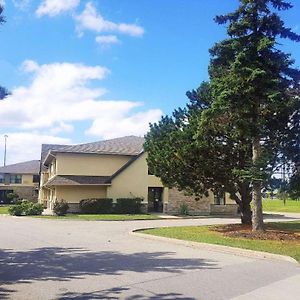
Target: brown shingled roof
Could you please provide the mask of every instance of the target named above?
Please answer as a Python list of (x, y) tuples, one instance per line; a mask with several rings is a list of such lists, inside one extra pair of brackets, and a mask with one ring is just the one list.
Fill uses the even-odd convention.
[(45, 172), (46, 168), (43, 164), (45, 160), (45, 159), (50, 151), (57, 150), (61, 148), (67, 147), (69, 145), (48, 144), (42, 144), (41, 151), (41, 163), (40, 170)]
[(41, 161), (43, 162), (49, 152), (50, 151), (52, 150), (56, 150), (70, 146), (68, 145), (49, 144), (42, 144), (41, 153)]
[(87, 153), (112, 154), (131, 155), (137, 155), (143, 150), (144, 138), (135, 136), (127, 136), (118, 138), (90, 143), (74, 145), (67, 146), (58, 148), (57, 150), (54, 150), (54, 152)]
[(108, 176), (90, 176), (64, 175), (57, 175), (50, 179), (46, 184), (46, 186), (51, 186), (72, 185), (106, 185), (111, 183), (110, 181), (110, 177)]
[(90, 143), (74, 145), (59, 145), (43, 144), (42, 147), (41, 161), (44, 162), (46, 158), (49, 153), (74, 153), (97, 154), (107, 154), (124, 155), (135, 156), (139, 154), (143, 151), (144, 138), (135, 136), (127, 136), (118, 138)]
[(6, 166), (0, 167), (0, 173), (22, 174), (39, 174), (40, 165), (40, 161), (38, 160), (31, 160), (33, 161), (28, 161), (15, 164), (8, 165)]

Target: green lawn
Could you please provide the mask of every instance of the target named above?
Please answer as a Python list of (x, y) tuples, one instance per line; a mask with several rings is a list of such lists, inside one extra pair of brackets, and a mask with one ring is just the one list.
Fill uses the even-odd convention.
[[(194, 226), (190, 227), (178, 227), (164, 228), (152, 229), (141, 231), (144, 233), (159, 236), (197, 242), (230, 246), (234, 247), (267, 252), (290, 256), (300, 262), (300, 243), (295, 241), (254, 240), (242, 238), (236, 238), (223, 236), (222, 233), (213, 230), (214, 226)], [(295, 222), (275, 223), (268, 224), (269, 228), (284, 230), (290, 230), (299, 234), (300, 234), (300, 221)]]
[(137, 220), (148, 220), (159, 219), (159, 217), (154, 215), (146, 214), (135, 214), (131, 215), (127, 214), (68, 214), (65, 216), (36, 216), (34, 217), (49, 219), (55, 219), (76, 220), (83, 220), (90, 221), (105, 220), (116, 221)]
[(0, 207), (0, 215), (3, 214), (8, 214), (8, 207), (10, 206), (2, 205)]
[(274, 200), (268, 199), (264, 199), (263, 202), (263, 210), (266, 212), (283, 212), (300, 213), (300, 201), (288, 200), (287, 200), (285, 205), (284, 206), (283, 200), (279, 200), (275, 199)]

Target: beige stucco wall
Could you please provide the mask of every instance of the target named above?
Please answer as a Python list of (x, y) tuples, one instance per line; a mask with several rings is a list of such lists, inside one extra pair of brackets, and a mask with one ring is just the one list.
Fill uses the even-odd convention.
[(49, 201), (50, 199), (50, 190), (42, 187), (39, 189), (38, 200), (39, 203), (44, 203), (45, 201)]
[[(153, 175), (148, 175), (147, 178), (148, 183), (146, 184), (150, 187), (163, 187), (162, 183), (160, 179), (160, 178), (157, 177)], [(146, 170), (147, 174), (148, 172), (148, 168), (146, 160), (146, 156), (144, 159), (144, 163)]]
[(58, 200), (62, 200), (63, 199), (71, 203), (79, 203), (82, 199), (93, 198), (105, 198), (106, 196), (106, 186), (57, 186), (55, 189), (54, 197)]
[(122, 197), (142, 197), (145, 203), (148, 199), (148, 187), (164, 187), (159, 179), (152, 175), (148, 175), (148, 169), (146, 159), (147, 155), (144, 153), (129, 166), (125, 170), (112, 180), (112, 185), (108, 187), (107, 194), (109, 198), (116, 199)]
[(33, 175), (31, 175), (25, 174), (27, 175), (22, 175), (22, 184), (28, 185), (26, 184), (37, 185), (33, 183)]
[(49, 172), (42, 172), (40, 176), (40, 185), (43, 186), (49, 179)]
[[(147, 204), (148, 200), (148, 187), (163, 187), (160, 179), (152, 175), (148, 175), (148, 168), (146, 159), (147, 155), (144, 153), (113, 179), (110, 186), (57, 186), (52, 189), (52, 193), (46, 193), (40, 192), (40, 201), (46, 198), (53, 201), (63, 199), (71, 203), (79, 203), (82, 199), (91, 198), (113, 198), (113, 199), (130, 197), (142, 197)], [(121, 168), (132, 157), (128, 156), (106, 155), (99, 155), (57, 154), (55, 166), (51, 166), (52, 175), (79, 175), (102, 176), (108, 176), (113, 174)], [(165, 187), (163, 194), (163, 200), (168, 201), (168, 189)]]
[(49, 177), (50, 178), (56, 175), (57, 171), (57, 160), (54, 158), (51, 163), (48, 167), (48, 171)]
[(129, 156), (113, 155), (73, 154), (63, 154), (58, 153), (56, 157), (56, 171), (57, 175), (66, 175), (105, 176), (109, 176), (113, 174), (125, 164), (131, 157)]
[(225, 195), (225, 203), (228, 204), (236, 204), (236, 201), (230, 198), (230, 196), (227, 192)]

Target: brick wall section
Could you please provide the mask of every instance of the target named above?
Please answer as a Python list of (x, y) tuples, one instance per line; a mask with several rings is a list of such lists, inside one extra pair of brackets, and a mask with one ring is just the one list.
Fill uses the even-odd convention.
[(170, 189), (169, 192), (169, 198), (168, 203), (165, 203), (164, 210), (165, 213), (170, 214), (179, 214), (180, 208), (180, 206), (184, 203), (188, 206), (189, 214), (192, 215), (209, 215), (210, 211), (211, 197), (204, 197), (197, 201), (194, 196), (186, 196), (183, 192), (179, 191), (176, 189)]
[(79, 213), (80, 211), (79, 203), (68, 203), (69, 206), (68, 213)]
[(221, 205), (217, 205), (211, 204), (211, 214), (214, 215), (231, 215), (233, 216), (238, 214), (238, 208), (237, 204), (231, 204)]
[(7, 186), (5, 187), (1, 187), (1, 190), (12, 190), (18, 195), (20, 199), (25, 199), (35, 202), (39, 201), (38, 200), (38, 194), (36, 191), (36, 187), (25, 186), (27, 187), (22, 186), (18, 187)]
[(14, 187), (13, 190), (18, 194), (21, 199), (26, 199), (35, 202), (37, 202), (38, 198), (38, 193), (36, 191), (36, 187)]

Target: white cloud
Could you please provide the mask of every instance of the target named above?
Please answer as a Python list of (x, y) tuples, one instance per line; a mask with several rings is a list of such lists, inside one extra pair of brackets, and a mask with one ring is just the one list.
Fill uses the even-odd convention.
[(39, 67), (38, 63), (32, 60), (28, 60), (24, 61), (21, 67), (24, 70), (22, 71), (28, 72), (32, 72), (40, 70), (39, 69)]
[(120, 43), (119, 39), (114, 35), (99, 35), (101, 36), (97, 36), (96, 39), (95, 39), (98, 44), (103, 45), (107, 45), (116, 44)]
[(142, 136), (148, 131), (150, 122), (157, 122), (162, 115), (162, 111), (158, 109), (155, 109), (135, 114), (131, 116), (127, 116), (124, 114), (119, 118), (115, 120), (109, 117), (104, 115), (99, 117), (95, 119), (90, 129), (87, 130), (86, 133), (91, 135), (103, 137), (106, 139), (108, 139), (128, 135), (135, 135)]
[[(71, 140), (67, 138), (63, 138), (54, 136), (53, 135), (43, 134), (36, 132), (15, 132), (11, 133), (8, 133), (7, 146), (7, 164), (17, 163), (19, 162), (37, 159), (40, 159), (41, 148), (41, 144), (45, 143), (62, 144), (70, 144)], [(2, 140), (0, 143), (0, 153), (3, 154), (4, 148)], [(2, 155), (0, 165), (2, 165)], [(1, 137), (5, 134), (3, 133)]]
[(55, 126), (62, 121), (66, 122), (70, 121), (83, 120), (91, 118), (96, 114), (103, 110), (103, 104), (99, 101), (94, 101), (105, 93), (105, 89), (97, 88), (89, 88), (88, 83), (92, 80), (102, 80), (109, 72), (106, 68), (98, 66), (92, 67), (79, 64), (59, 63), (40, 65), (33, 61), (25, 61), (23, 64), (23, 70), (33, 75), (33, 79), (30, 87), (17, 87), (12, 91), (12, 95), (0, 102), (0, 126), (18, 126), (24, 129), (43, 128), (49, 128)]
[(36, 16), (41, 17), (47, 15), (51, 17), (58, 15), (63, 12), (71, 11), (75, 9), (80, 4), (80, 0), (43, 0), (42, 2), (36, 11)]
[(55, 126), (49, 130), (50, 134), (52, 134), (56, 135), (62, 132), (69, 133), (73, 132), (74, 130), (74, 126), (70, 124), (63, 122), (58, 122), (60, 123), (56, 126)]
[(83, 31), (88, 30), (98, 32), (98, 33), (103, 32), (113, 32), (118, 33), (125, 34), (136, 37), (144, 35), (144, 30), (142, 27), (135, 24), (119, 23), (115, 23), (111, 21), (104, 19), (97, 11), (95, 7), (92, 2), (88, 2), (85, 7), (84, 11), (79, 15), (76, 16), (75, 19), (78, 22), (76, 27), (79, 34), (82, 35)]
[(0, 4), (1, 6), (5, 6), (5, 0), (0, 0)]
[[(41, 65), (34, 61), (28, 60), (23, 63), (22, 70), (31, 76), (31, 83), (27, 86), (19, 86), (12, 90), (12, 94), (0, 102), (0, 127), (3, 133), (14, 132), (13, 134), (9, 133), (10, 151), (14, 161), (28, 160), (39, 154), (38, 146), (41, 142), (50, 143), (62, 143), (71, 142), (56, 136), (71, 133), (75, 127), (79, 136), (85, 133), (101, 139), (133, 134), (141, 135), (147, 132), (149, 122), (156, 122), (163, 113), (158, 109), (145, 110), (142, 103), (138, 101), (116, 100), (107, 100), (101, 99), (107, 90), (96, 84), (110, 73), (108, 69), (100, 66), (87, 66), (82, 64), (56, 63)], [(85, 143), (85, 139), (79, 142)]]

